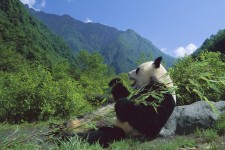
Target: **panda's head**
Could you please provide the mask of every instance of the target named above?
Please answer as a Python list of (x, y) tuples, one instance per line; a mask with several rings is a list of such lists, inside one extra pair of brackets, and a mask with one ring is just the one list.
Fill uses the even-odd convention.
[(136, 89), (142, 88), (143, 87), (148, 84), (152, 82), (159, 82), (164, 84), (168, 87), (174, 86), (173, 85), (172, 81), (167, 73), (166, 69), (161, 65), (162, 57), (159, 57), (153, 61), (146, 62), (142, 64), (135, 69), (128, 73), (129, 79), (133, 81), (132, 82), (131, 86)]

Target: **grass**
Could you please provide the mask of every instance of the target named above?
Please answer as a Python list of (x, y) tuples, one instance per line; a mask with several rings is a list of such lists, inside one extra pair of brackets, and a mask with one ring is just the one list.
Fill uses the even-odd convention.
[(194, 140), (191, 140), (184, 137), (177, 137), (173, 139), (163, 139), (165, 138), (159, 139), (161, 138), (151, 141), (144, 141), (146, 142), (135, 141), (131, 139), (129, 140), (125, 140), (113, 143), (110, 148), (110, 149), (117, 150), (175, 150), (181, 147), (192, 147), (196, 144)]
[[(26, 123), (18, 125), (0, 124), (0, 146), (1, 144), (0, 150), (4, 149), (5, 150), (66, 150), (72, 150), (76, 149), (81, 150), (103, 150), (103, 148), (97, 143), (93, 145), (89, 144), (83, 141), (76, 137), (70, 139), (72, 140), (65, 142), (60, 142), (60, 147), (56, 143), (48, 142), (48, 140), (41, 137), (41, 133), (46, 133), (46, 129), (50, 122), (58, 123), (62, 123), (63, 121), (52, 120), (47, 122), (42, 122), (30, 124)], [(219, 118), (216, 124), (215, 128), (209, 129), (197, 129), (194, 135), (190, 136), (177, 136), (174, 138), (158, 138), (154, 140), (150, 141), (143, 141), (132, 139), (127, 139), (112, 143), (107, 150), (168, 150), (175, 150), (181, 148), (194, 147), (197, 145), (203, 145), (209, 150), (216, 150), (223, 149), (224, 145), (221, 146), (221, 141), (224, 141), (225, 131), (225, 114)]]
[(219, 150), (220, 149), (218, 145), (214, 142), (209, 143), (209, 146), (206, 148), (204, 149), (211, 150)]
[[(0, 145), (1, 145), (0, 149), (9, 150), (37, 150), (41, 149), (43, 150), (47, 149), (54, 150), (72, 150), (76, 149), (81, 150), (103, 150), (103, 148), (97, 143), (93, 145), (91, 145), (84, 141), (81, 141), (79, 138), (75, 137), (70, 139), (72, 140), (65, 142), (61, 142), (59, 147), (58, 145), (53, 143), (49, 143), (39, 137), (40, 136), (40, 132), (27, 132), (27, 129), (31, 129), (31, 127), (36, 128), (40, 128), (45, 126), (47, 124), (43, 123), (39, 123), (41, 124), (34, 124), (36, 125), (30, 124), (14, 125), (4, 124), (0, 124), (0, 134), (3, 135), (0, 141)], [(183, 146), (191, 146), (195, 145), (195, 141), (194, 140), (190, 140), (183, 137), (178, 137), (171, 139), (159, 138), (155, 140), (151, 141), (143, 141), (132, 139), (128, 139), (112, 143), (108, 149), (117, 150), (145, 150), (149, 149), (160, 150), (173, 150)]]
[(50, 145), (46, 142), (44, 141), (47, 139), (44, 139), (42, 134), (48, 133), (47, 132), (46, 128), (47, 129), (49, 122), (56, 122), (58, 123), (63, 121), (54, 120), (50, 120), (52, 121), (43, 122), (39, 122), (33, 123), (32, 124), (26, 123), (14, 125), (9, 124), (5, 123), (0, 124), (0, 145), (0, 150), (5, 149), (27, 150), (31, 149), (33, 150), (45, 148), (53, 146), (54, 145)]
[(75, 138), (71, 138), (70, 141), (66, 142), (61, 142), (60, 146), (54, 149), (55, 150), (103, 150), (103, 149), (98, 143), (91, 145), (88, 143), (84, 141), (82, 141), (77, 137), (73, 137)]
[[(147, 141), (143, 142), (136, 140), (132, 139), (128, 139), (112, 143), (108, 149), (111, 150), (173, 150), (177, 149), (181, 147), (192, 147), (196, 144), (194, 140), (192, 140), (182, 137), (178, 137), (170, 140), (163, 139), (159, 139), (152, 141)], [(76, 137), (74, 137), (68, 142), (62, 142), (60, 146), (60, 147), (53, 149), (56, 150), (72, 150), (76, 149), (81, 150), (103, 150), (103, 149), (98, 143), (93, 145), (91, 145), (83, 141)]]
[(217, 130), (213, 129), (204, 129), (206, 130), (201, 129), (197, 129), (195, 133), (195, 134), (199, 139), (201, 142), (212, 142), (216, 140), (219, 136), (217, 132)]
[(225, 114), (224, 114), (222, 115), (221, 115), (219, 119), (217, 121), (216, 126), (217, 131), (218, 129), (218, 134), (221, 135), (225, 135)]

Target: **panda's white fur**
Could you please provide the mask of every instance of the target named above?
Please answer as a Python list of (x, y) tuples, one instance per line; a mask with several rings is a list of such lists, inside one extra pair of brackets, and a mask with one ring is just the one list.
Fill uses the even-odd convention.
[[(137, 69), (133, 70), (132, 71), (128, 73), (129, 79), (133, 81), (134, 82), (132, 86), (133, 88), (138, 89), (142, 88), (143, 87), (149, 83), (152, 77), (157, 81), (166, 85), (167, 87), (172, 88), (173, 88), (173, 83), (171, 79), (163, 65), (159, 64), (161, 65), (157, 68), (156, 69), (154, 62), (152, 61), (148, 61), (150, 62), (146, 62), (137, 67)], [(173, 97), (175, 102), (176, 102), (176, 96), (174, 91), (173, 93)], [(139, 67), (138, 75), (136, 72)]]
[[(129, 72), (128, 75), (129, 79), (133, 82), (131, 86), (135, 89), (137, 89), (137, 90), (144, 87), (145, 86), (151, 82), (149, 81), (153, 78), (157, 81), (164, 84), (168, 87), (171, 88), (173, 87), (173, 83), (172, 80), (168, 74), (166, 69), (165, 69), (163, 65), (159, 64), (161, 65), (158, 67), (156, 67), (154, 62), (152, 61), (148, 61), (150, 62), (146, 62), (140, 65), (135, 69)], [(139, 132), (135, 129), (127, 122), (121, 122), (118, 118), (116, 121), (116, 126), (123, 129), (127, 136), (132, 137), (136, 137), (143, 136), (143, 134)], [(175, 92), (173, 92), (173, 97), (176, 104), (176, 97)]]
[[(92, 131), (81, 134), (77, 134), (82, 138), (86, 138), (88, 142), (93, 143), (98, 141), (103, 147), (107, 147), (110, 143), (114, 141), (119, 140), (125, 137), (131, 137), (150, 136), (150, 138), (152, 134), (153, 137), (159, 133), (161, 128), (166, 122), (173, 110), (175, 106), (176, 100), (175, 92), (169, 95), (165, 94), (165, 100), (161, 111), (159, 107), (159, 111), (153, 113), (145, 110), (154, 109), (150, 106), (143, 106), (143, 105), (138, 108), (141, 112), (136, 110), (135, 106), (130, 108), (130, 102), (132, 103), (131, 105), (135, 105), (130, 99), (127, 95), (130, 94), (120, 81), (119, 82), (117, 78), (110, 81), (109, 86), (112, 87), (112, 94), (116, 102), (115, 107), (116, 114), (117, 116), (114, 127), (101, 127), (96, 131)], [(155, 83), (160, 83), (164, 86), (171, 88), (173, 87), (173, 83), (165, 68), (160, 64), (163, 57), (159, 57), (154, 61), (146, 62), (137, 67), (137, 69), (130, 71), (128, 74), (129, 79), (133, 82), (132, 87), (140, 91), (139, 89), (144, 89), (150, 85), (150, 89), (155, 87), (154, 82)], [(66, 123), (66, 129), (75, 128), (80, 125), (80, 120), (74, 120)], [(137, 127), (137, 125), (133, 121), (139, 120), (140, 122), (136, 122), (139, 124), (142, 122), (141, 126)], [(69, 137), (74, 135), (68, 134), (63, 135)], [(135, 120), (129, 121), (128, 117)], [(124, 112), (126, 116), (124, 119), (123, 117)], [(148, 123), (144, 122), (148, 119)], [(151, 100), (153, 98), (147, 97)], [(96, 110), (97, 114), (100, 112)], [(140, 96), (143, 93), (139, 93)], [(130, 112), (134, 112), (131, 115)], [(161, 115), (161, 119), (158, 115)], [(123, 118), (123, 121), (119, 119)], [(156, 89), (158, 85), (156, 84)], [(136, 117), (138, 119), (134, 119)], [(155, 119), (158, 118), (159, 120)], [(153, 85), (151, 83), (153, 82)]]

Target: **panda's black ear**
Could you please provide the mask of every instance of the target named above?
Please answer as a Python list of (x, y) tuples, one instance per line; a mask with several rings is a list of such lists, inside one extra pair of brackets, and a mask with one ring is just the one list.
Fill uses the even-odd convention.
[(160, 62), (161, 64), (162, 57), (157, 57), (159, 58), (155, 59), (154, 64), (155, 64), (155, 68), (159, 68), (160, 66)]

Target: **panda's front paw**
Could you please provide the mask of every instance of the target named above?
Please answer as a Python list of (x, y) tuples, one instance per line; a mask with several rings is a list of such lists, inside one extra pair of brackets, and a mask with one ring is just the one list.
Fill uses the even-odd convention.
[(122, 82), (121, 81), (121, 79), (119, 78), (115, 78), (111, 80), (108, 85), (110, 86), (108, 87), (112, 87), (118, 83)]
[(119, 78), (115, 78), (111, 80), (109, 84), (109, 86), (111, 90), (112, 95), (115, 101), (119, 100), (119, 99), (128, 97), (130, 94), (130, 93), (127, 88), (123, 85), (122, 80)]

